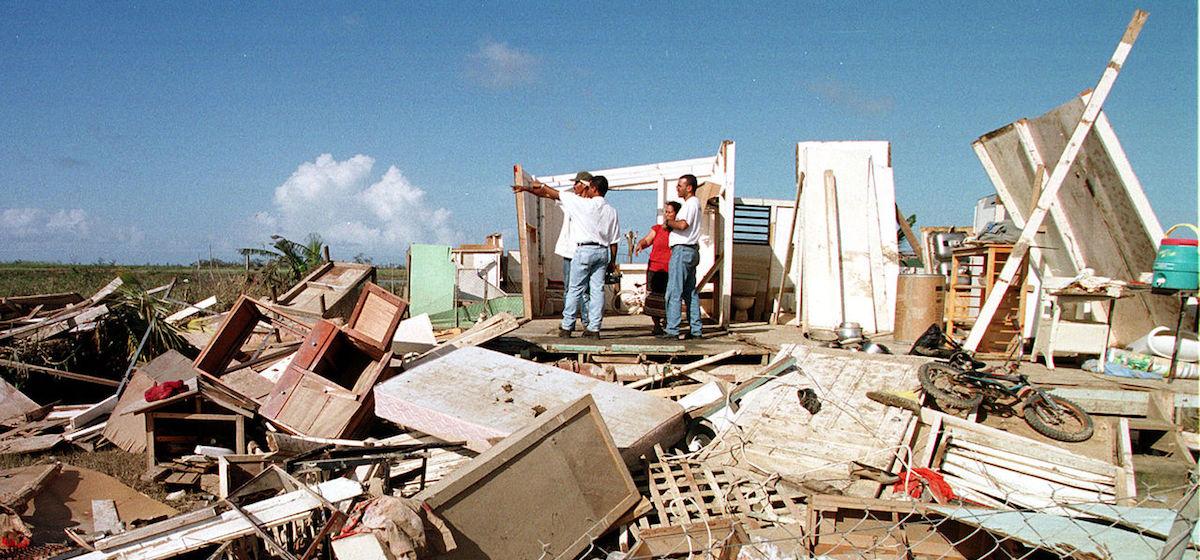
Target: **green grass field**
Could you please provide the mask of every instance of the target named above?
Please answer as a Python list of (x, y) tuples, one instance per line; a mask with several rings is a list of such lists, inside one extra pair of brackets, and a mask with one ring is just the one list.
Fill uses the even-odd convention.
[[(161, 265), (116, 266), (100, 264), (92, 265), (70, 265), (21, 261), (0, 263), (0, 297), (75, 292), (87, 298), (119, 275), (132, 275), (147, 289), (169, 284), (173, 279), (177, 282), (171, 293), (171, 300), (194, 302), (215, 295), (219, 299), (215, 310), (226, 310), (242, 294), (258, 298), (271, 297), (270, 289), (260, 282), (257, 274), (242, 267), (220, 267), (216, 268)], [(408, 274), (404, 269), (377, 268), (377, 280), (381, 286), (395, 293), (401, 292)]]

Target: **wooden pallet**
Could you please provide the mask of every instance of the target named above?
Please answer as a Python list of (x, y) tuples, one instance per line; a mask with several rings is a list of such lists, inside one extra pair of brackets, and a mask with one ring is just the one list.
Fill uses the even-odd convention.
[(655, 446), (656, 459), (646, 464), (644, 475), (634, 478), (643, 496), (647, 496), (654, 508), (636, 521), (637, 530), (642, 530), (700, 522), (706, 522), (725, 517), (743, 517), (751, 527), (777, 523), (800, 524), (807, 518), (807, 511), (802, 496), (789, 494), (773, 484), (764, 484), (724, 468), (695, 461), (665, 458), (661, 446)]

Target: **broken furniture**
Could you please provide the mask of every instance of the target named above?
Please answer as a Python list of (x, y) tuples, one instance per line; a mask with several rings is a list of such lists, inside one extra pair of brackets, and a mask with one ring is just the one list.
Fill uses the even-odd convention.
[[(285, 331), (293, 337), (305, 338), (311, 330), (306, 322), (274, 309), (243, 294), (226, 314), (215, 334), (193, 362), (196, 369), (218, 378), (224, 376), (227, 372), (260, 359), (269, 342), (269, 338), (272, 333), (277, 342), (282, 342), (282, 335)], [(259, 323), (265, 323), (271, 328), (270, 332), (258, 332)], [(252, 348), (248, 345), (254, 337), (262, 337)], [(235, 360), (239, 364), (230, 369)]]
[(147, 404), (144, 398), (145, 391), (157, 383), (194, 379), (198, 373), (192, 366), (192, 361), (176, 351), (171, 350), (160, 355), (140, 367), (136, 367), (108, 418), (103, 429), (103, 437), (127, 452), (139, 453), (145, 450), (146, 439), (145, 420), (135, 415), (132, 411)]
[(435, 557), (441, 559), (494, 559), (537, 558), (574, 559), (640, 501), (640, 496), (592, 397), (585, 395), (575, 401), (546, 411), (540, 418), (512, 434), (441, 481), (416, 496), (450, 527), (456, 548)]
[[(594, 175), (602, 175), (608, 178), (610, 199), (624, 191), (656, 191), (657, 222), (662, 218), (662, 209), (667, 201), (676, 199), (674, 185), (683, 174), (694, 174), (700, 183), (697, 190), (703, 211), (697, 288), (705, 299), (712, 293), (712, 316), (722, 328), (730, 323), (733, 271), (735, 180), (735, 142), (723, 141), (715, 156), (643, 165), (590, 171)], [(521, 288), (525, 318), (545, 317), (560, 312), (562, 307), (561, 295), (551, 294), (550, 285), (562, 285), (562, 259), (554, 253), (555, 242), (562, 227), (563, 213), (553, 200), (542, 199), (523, 192), (516, 195), (518, 233), (520, 242)], [(538, 181), (558, 190), (573, 185), (575, 173), (537, 176), (530, 174), (520, 165), (514, 165), (513, 185), (526, 185)], [(718, 199), (715, 207), (710, 206), (713, 198)]]
[(184, 391), (160, 400), (139, 403), (126, 410), (125, 414), (141, 414), (144, 418), (145, 444), (147, 468), (151, 468), (165, 460), (191, 454), (198, 445), (211, 446), (229, 449), (238, 454), (246, 454), (246, 421), (255, 418), (257, 403), (225, 386), (218, 380), (202, 372), (196, 372), (196, 376), (184, 381)]
[[(1043, 355), (1048, 369), (1054, 369), (1054, 357), (1056, 352), (1069, 353), (1098, 354), (1100, 364), (1105, 364), (1112, 326), (1113, 312), (1116, 301), (1120, 296), (1115, 296), (1106, 291), (1093, 293), (1080, 289), (1064, 289), (1070, 279), (1055, 278), (1044, 276), (1040, 285), (1041, 296), (1038, 307), (1037, 320), (1033, 349), (1029, 360), (1034, 361), (1039, 353)], [(1086, 315), (1105, 317), (1105, 321), (1087, 319)], [(1106, 308), (1097, 311), (1090, 306), (1102, 305)]]
[[(945, 293), (945, 315), (946, 332), (950, 337), (963, 338), (972, 329), (983, 305), (994, 288), (997, 277), (1012, 251), (1013, 244), (987, 243), (975, 245), (964, 245), (952, 251), (951, 274)], [(1013, 290), (1007, 293), (987, 326), (977, 351), (980, 356), (1005, 358), (1014, 336), (1020, 333), (1023, 313), (1023, 299), (1019, 290)], [(1023, 284), (1024, 274), (1024, 268), (1012, 285), (1019, 286)]]
[(393, 336), (408, 302), (369, 282), (361, 293), (353, 314), (346, 325), (340, 327), (324, 319), (318, 320), (271, 391), (263, 400), (259, 413), (274, 424), (290, 432), (317, 437), (349, 437), (364, 427), (364, 421), (371, 415), (373, 398), (372, 386), (390, 376)]
[(473, 449), (479, 450), (525, 427), (546, 411), (590, 394), (627, 463), (633, 464), (656, 443), (669, 445), (682, 438), (684, 429), (683, 408), (674, 402), (616, 384), (594, 379), (555, 367), (474, 346), (455, 349), (443, 354), (435, 350), (429, 358), (421, 360), (403, 373), (374, 387), (376, 416), (447, 441), (468, 441)]
[(328, 261), (311, 272), (273, 302), (274, 306), (293, 315), (313, 320), (321, 318), (348, 318), (352, 312), (365, 283), (376, 281), (376, 270), (374, 266), (350, 262)]

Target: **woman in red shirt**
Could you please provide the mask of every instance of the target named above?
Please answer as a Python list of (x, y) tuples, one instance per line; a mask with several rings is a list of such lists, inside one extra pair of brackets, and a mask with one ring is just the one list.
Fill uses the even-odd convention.
[[(635, 249), (635, 254), (648, 247), (651, 249), (647, 265), (647, 293), (644, 306), (644, 313), (652, 318), (654, 322), (653, 335), (664, 333), (665, 315), (665, 291), (667, 286), (668, 268), (671, 252), (669, 245), (669, 230), (657, 223), (646, 236), (639, 241)], [(681, 205), (675, 201), (668, 201), (664, 208), (664, 220), (674, 220)]]

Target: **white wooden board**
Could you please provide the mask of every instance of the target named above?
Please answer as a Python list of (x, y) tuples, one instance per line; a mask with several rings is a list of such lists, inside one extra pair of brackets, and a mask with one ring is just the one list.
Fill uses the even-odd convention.
[[(797, 148), (797, 173), (804, 173), (806, 186), (800, 198), (800, 222), (797, 228), (795, 260), (800, 263), (802, 280), (797, 295), (801, 308), (801, 320), (807, 329), (832, 329), (844, 321), (858, 322), (867, 334), (893, 330), (896, 289), (899, 267), (896, 230), (894, 180), (890, 160), (890, 143), (882, 141), (858, 142), (800, 142)], [(826, 181), (827, 173), (832, 173), (832, 182)]]

